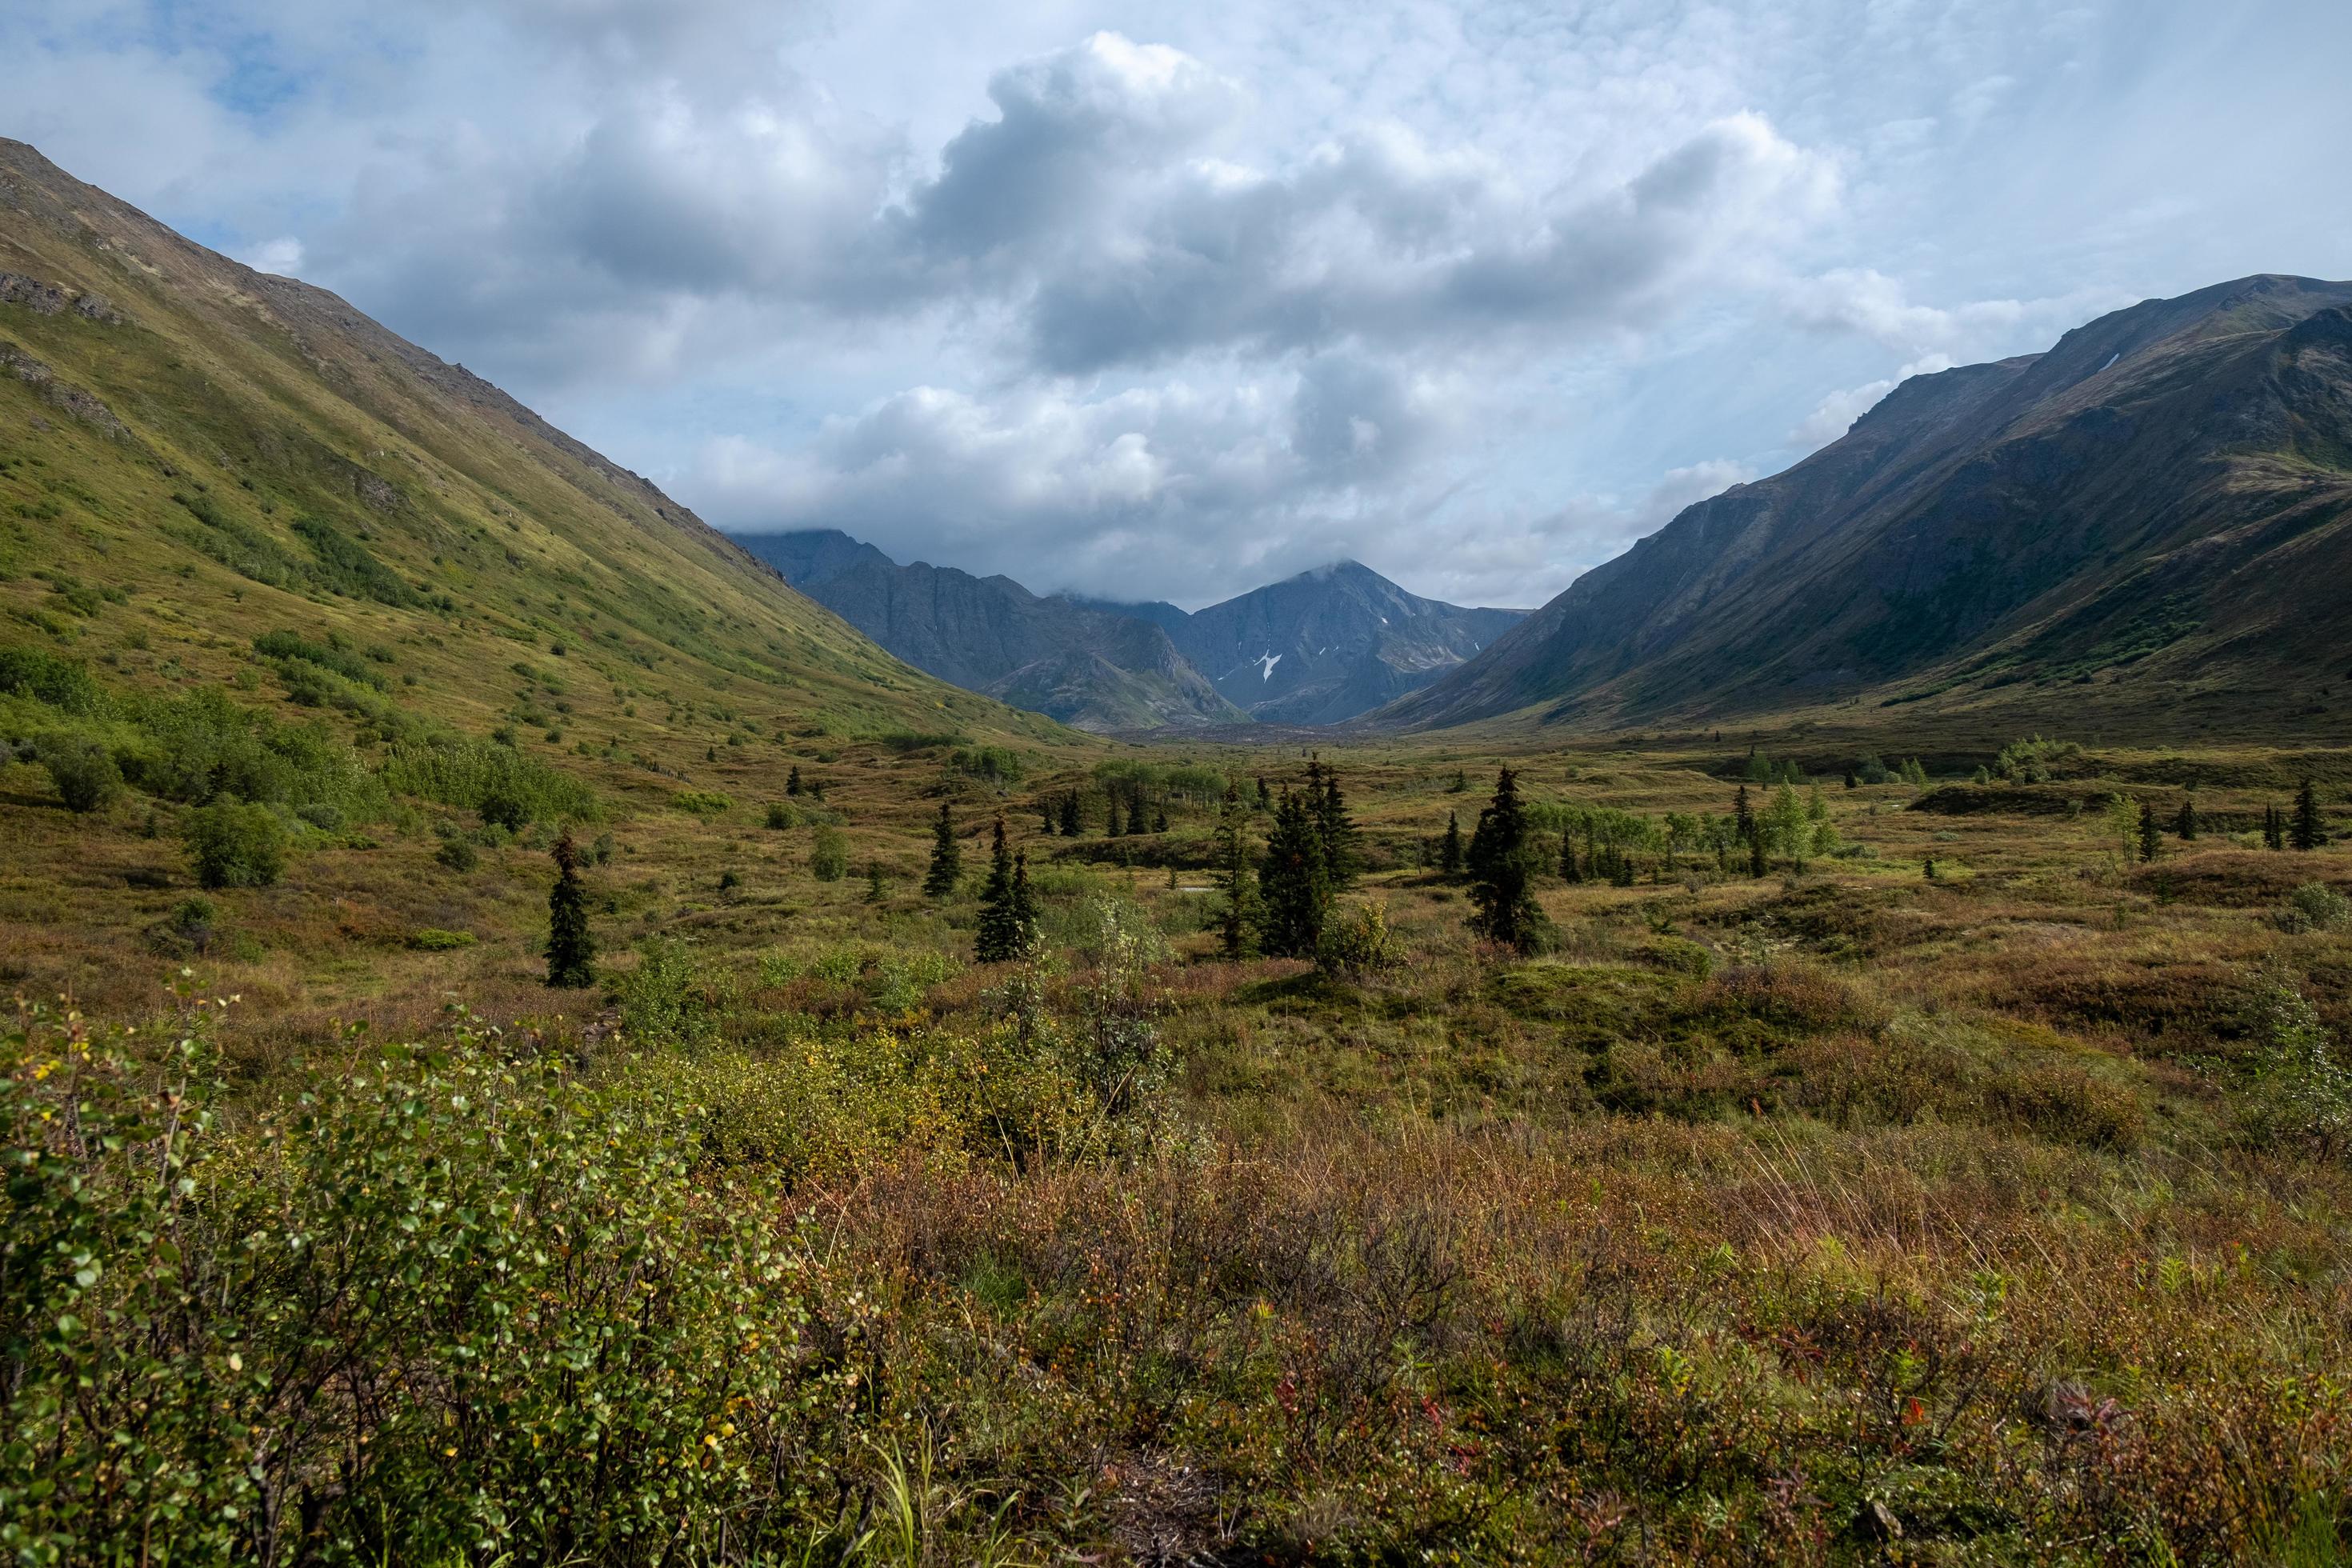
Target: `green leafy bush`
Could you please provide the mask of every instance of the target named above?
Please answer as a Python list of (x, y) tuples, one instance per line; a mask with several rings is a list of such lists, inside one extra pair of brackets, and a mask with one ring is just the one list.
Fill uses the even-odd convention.
[(193, 871), (201, 886), (209, 889), (268, 886), (279, 879), (284, 868), (284, 829), (267, 805), (223, 799), (188, 813), (183, 834)]
[(838, 881), (845, 876), (848, 867), (848, 853), (845, 839), (839, 830), (829, 826), (819, 826), (812, 836), (809, 862), (812, 875), (821, 881)]
[(1378, 903), (1363, 901), (1334, 910), (1321, 931), (1315, 956), (1318, 967), (1328, 974), (1361, 975), (1397, 966), (1402, 961), (1402, 952), (1387, 923), (1385, 910)]
[(212, 1113), (201, 1046), (185, 1037), (158, 1076), (36, 1018), (0, 1045), (0, 1137), (10, 1188), (0, 1219), (9, 1288), (0, 1306), (11, 1375), (0, 1398), (0, 1549), (19, 1563), (131, 1562), (159, 1542), (183, 1565), (293, 1559), (330, 1562), (667, 1562), (690, 1542), (795, 1530), (796, 1472), (772, 1461), (806, 1426), (817, 1371), (802, 1354), (803, 1251), (764, 1170), (711, 1169), (699, 1154), (708, 1113), (667, 1074), (626, 1075), (607, 1088), (583, 1083), (559, 1053), (509, 1053), (497, 1036), (466, 1028), (432, 1058), (383, 1050), (232, 1135)]
[(731, 810), (735, 804), (731, 797), (720, 792), (694, 790), (673, 793), (670, 803), (676, 808), (701, 817), (722, 815)]
[(442, 952), (457, 950), (476, 945), (477, 939), (472, 932), (435, 928), (423, 928), (412, 933), (406, 943), (413, 950), (427, 952)]
[(89, 716), (102, 711), (106, 703), (103, 690), (80, 664), (37, 648), (24, 647), (0, 647), (0, 693), (27, 697), (68, 713)]
[(121, 798), (125, 790), (122, 773), (106, 746), (70, 736), (46, 737), (39, 748), (39, 757), (63, 803), (77, 815), (100, 811)]
[(452, 837), (442, 844), (436, 853), (436, 861), (448, 869), (461, 873), (469, 873), (478, 868), (479, 858), (478, 850), (471, 841), (462, 837)]
[(2324, 883), (2306, 882), (2293, 889), (2277, 917), (2279, 926), (2290, 932), (2337, 931), (2352, 921), (2352, 901)]
[(380, 771), (383, 782), (394, 791), (478, 812), (485, 803), (518, 802), (532, 821), (595, 820), (601, 814), (594, 793), (585, 783), (494, 741), (445, 735), (428, 741), (398, 742), (391, 748)]

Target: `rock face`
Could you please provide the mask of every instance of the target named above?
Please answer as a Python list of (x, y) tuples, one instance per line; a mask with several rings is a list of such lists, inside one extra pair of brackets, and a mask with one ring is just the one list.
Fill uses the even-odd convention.
[(1227, 700), (1264, 722), (1320, 724), (1345, 721), (1426, 684), (1471, 658), (1526, 616), (1524, 610), (1459, 607), (1412, 595), (1352, 560), (1297, 575), (1201, 610), (1174, 633), (1178, 647)]
[(905, 660), (941, 679), (1087, 729), (1113, 731), (1242, 721), (1244, 718), (1182, 658), (1164, 630), (1148, 621), (1058, 598), (1041, 598), (1004, 576), (984, 577), (922, 563), (901, 566), (876, 548), (833, 530), (738, 537), (740, 544), (776, 568), (792, 584)]
[(2263, 275), (2117, 311), (2069, 332), (2048, 353), (1909, 379), (1832, 445), (1782, 473), (1704, 500), (1569, 589), (1461, 668), (1371, 716), (1380, 725), (1423, 730), (1507, 715), (1596, 724), (1710, 719), (1843, 701), (2026, 713), (2161, 703), (2206, 728), (2242, 715), (2269, 723), (2307, 710), (2311, 684), (2343, 676), (2352, 577), (2352, 284)]

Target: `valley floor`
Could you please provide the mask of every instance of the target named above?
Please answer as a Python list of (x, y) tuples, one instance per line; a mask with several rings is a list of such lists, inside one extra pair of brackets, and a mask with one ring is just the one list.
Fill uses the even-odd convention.
[[(1390, 967), (1219, 956), (1213, 827), (1228, 777), (1246, 801), (1301, 782), (1304, 750), (1182, 747), (980, 759), (859, 742), (789, 759), (824, 795), (783, 794), (781, 756), (710, 754), (689, 792), (620, 794), (579, 830), (604, 983), (582, 993), (541, 984), (551, 823), (493, 830), (440, 805), (303, 840), (280, 883), (200, 895), (186, 881), (173, 806), (137, 797), (70, 817), (31, 763), (0, 766), (0, 950), (21, 1004), (0, 1100), (12, 1158), (0, 1538), (20, 1561), (257, 1561), (1106, 1563), (2342, 1562), (2352, 1545), (2352, 847), (2265, 849), (2261, 819), (2310, 774), (2340, 823), (2352, 752), (2060, 752), (2028, 783), (1846, 784), (1854, 758), (1790, 753), (1807, 848), (1752, 868), (1701, 844), (1752, 762), (1744, 745), (1565, 746), (1512, 755), (1549, 866), (1563, 832), (1621, 839), (1623, 870), (1537, 883), (1554, 936), (1530, 955), (1475, 942), (1463, 880), (1433, 867), (1449, 814), (1471, 832), (1498, 759), (1443, 740), (1329, 750), (1361, 834), (1362, 875), (1339, 903), (1381, 906), (1399, 956)], [(985, 825), (1001, 809), (1043, 904), (1034, 962), (971, 963)], [(959, 891), (919, 890), (941, 802), (963, 836)], [(2149, 861), (2110, 809), (2123, 793), (2166, 826)], [(1106, 837), (1109, 804), (1140, 799), (1167, 826)], [(1043, 827), (1076, 791), (1084, 837)], [(2200, 836), (2170, 831), (2191, 785)]]

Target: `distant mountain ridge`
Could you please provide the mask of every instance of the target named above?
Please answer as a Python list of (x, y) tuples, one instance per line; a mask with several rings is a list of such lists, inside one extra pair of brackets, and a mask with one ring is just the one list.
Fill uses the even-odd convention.
[(1908, 379), (1834, 442), (1786, 471), (1702, 501), (1570, 588), (1465, 664), (1369, 717), (1378, 726), (1428, 730), (1514, 714), (1541, 722), (1612, 723), (1716, 718), (1847, 700), (2002, 710), (2135, 700), (2202, 725), (2305, 708), (2313, 676), (2344, 677), (2352, 583), (2352, 284), (2263, 275), (2127, 308), (2068, 332), (2049, 352)]
[(740, 544), (891, 652), (940, 679), (1087, 729), (1130, 731), (1264, 721), (1294, 724), (1342, 722), (1417, 687), (1473, 655), (1524, 615), (1524, 611), (1459, 607), (1413, 595), (1358, 563), (1346, 562), (1286, 579), (1193, 614), (1164, 602), (1131, 605), (1066, 595), (1040, 597), (1006, 576), (986, 577), (923, 563), (904, 565), (835, 529), (737, 536)]

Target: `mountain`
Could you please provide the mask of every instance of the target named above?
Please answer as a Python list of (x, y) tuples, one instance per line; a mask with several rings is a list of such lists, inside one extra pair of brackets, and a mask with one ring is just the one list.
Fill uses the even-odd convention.
[(1250, 721), (1319, 725), (1349, 720), (1424, 683), (1475, 654), (1527, 613), (1513, 609), (1465, 609), (1418, 597), (1353, 561), (1311, 571), (1192, 614), (1166, 602), (1129, 604), (1069, 595), (1038, 597), (1015, 582), (920, 563), (906, 566), (834, 529), (739, 537), (739, 542), (898, 656), (936, 676), (1087, 729), (1116, 731)]
[(1527, 616), (1523, 610), (1460, 607), (1413, 595), (1365, 566), (1349, 560), (1284, 580), (1196, 612), (1174, 634), (1177, 646), (1226, 699), (1261, 721), (1303, 724), (1339, 723), (1423, 686), (1475, 656)]
[(240, 266), (65, 174), (22, 142), (0, 141), (0, 638), (98, 663), (104, 680), (133, 688), (236, 687), (271, 700), (273, 671), (290, 702), (363, 715), (362, 744), (428, 721), (478, 732), (505, 725), (522, 751), (624, 787), (779, 757), (793, 737), (970, 729), (994, 736), (1054, 736), (1052, 726), (920, 674), (883, 651), (647, 481), (572, 439), (484, 380), (398, 337), (328, 291)]
[(877, 549), (832, 529), (738, 537), (738, 543), (781, 573), (787, 581), (911, 664), (952, 683), (1092, 731), (1132, 730), (1244, 721), (1245, 715), (1226, 701), (1185, 661), (1162, 628), (1145, 619), (1034, 595), (1004, 576), (982, 577), (922, 563), (901, 566)]
[(1837, 441), (1784, 472), (1706, 500), (1570, 587), (1468, 663), (1371, 716), (1379, 725), (1423, 730), (1516, 713), (1538, 721), (1625, 723), (1675, 716), (1696, 720), (1853, 702), (2065, 720), (2089, 711), (2137, 711), (2169, 726), (2228, 727), (2323, 713), (2327, 682), (2344, 678), (2352, 577), (2352, 284), (2262, 275), (2116, 311), (2067, 333), (2048, 352), (1905, 381)]

